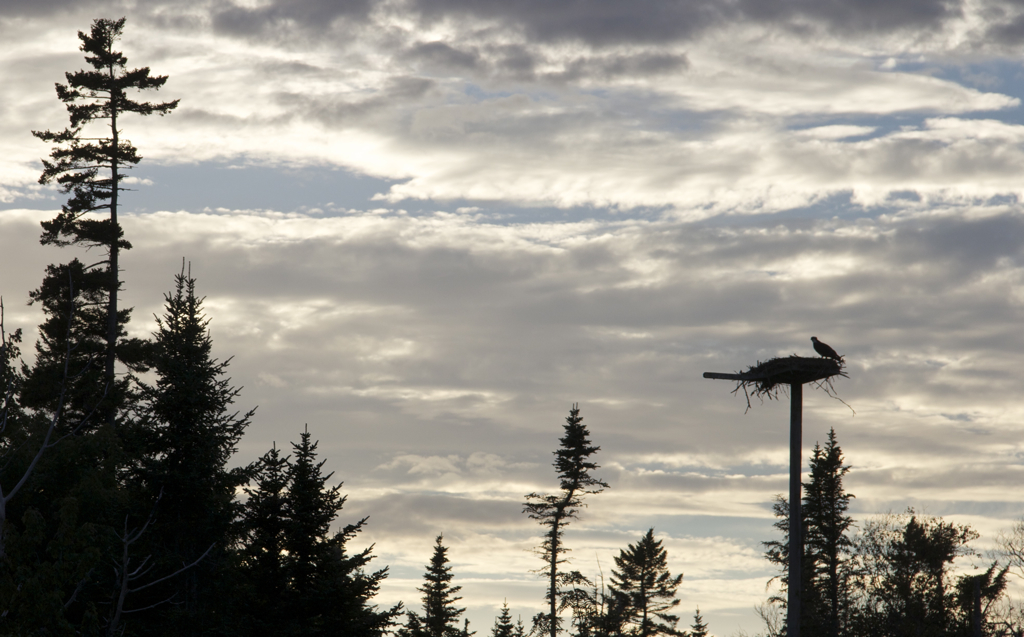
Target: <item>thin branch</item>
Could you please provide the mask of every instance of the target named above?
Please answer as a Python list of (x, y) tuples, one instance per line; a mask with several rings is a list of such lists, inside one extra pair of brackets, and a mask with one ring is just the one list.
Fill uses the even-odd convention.
[(217, 543), (212, 543), (201, 556), (191, 563), (182, 567), (176, 571), (164, 577), (139, 587), (130, 590), (129, 592), (136, 592), (172, 578), (195, 566), (204, 560)]

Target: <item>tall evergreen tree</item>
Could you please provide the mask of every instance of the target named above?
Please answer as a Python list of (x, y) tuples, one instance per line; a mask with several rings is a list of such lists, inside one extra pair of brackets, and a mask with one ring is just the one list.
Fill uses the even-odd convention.
[(849, 618), (852, 574), (849, 565), (853, 543), (847, 534), (854, 522), (847, 513), (850, 501), (854, 496), (843, 489), (843, 477), (851, 470), (844, 463), (842, 451), (837, 442), (834, 429), (830, 429), (825, 447), (815, 444), (810, 463), (810, 481), (803, 484), (804, 492), (802, 510), (805, 526), (805, 551), (812, 565), (812, 579), (807, 582), (809, 610), (817, 614), (816, 633), (824, 637), (836, 637), (845, 631), (845, 626)]
[(18, 584), (4, 591), (5, 616), (0, 619), (0, 632), (6, 633), (98, 629), (102, 625), (98, 604), (109, 603), (114, 584), (108, 570), (99, 566), (112, 555), (109, 531), (128, 508), (119, 487), (124, 455), (118, 433), (99, 417), (109, 392), (96, 361), (102, 359), (95, 296), (76, 285), (76, 279), (89, 277), (76, 259), (66, 266), (49, 266), (42, 286), (31, 297), (42, 302), (44, 314), (34, 367), (23, 366), (18, 378), (20, 393), (14, 402), (20, 415), (15, 422), (8, 421), (6, 435), (26, 443), (12, 447), (0, 470), (0, 483), (22, 485), (17, 498), (12, 500), (13, 490), (5, 495), (4, 549), (11, 561), (4, 578), (13, 577)]
[(560, 629), (559, 611), (566, 607), (561, 605), (560, 583), (567, 579), (577, 582), (584, 576), (577, 573), (564, 573), (559, 567), (567, 562), (565, 555), (568, 551), (562, 541), (565, 527), (573, 520), (578, 518), (579, 509), (585, 505), (583, 499), (585, 495), (599, 493), (610, 485), (590, 475), (590, 471), (600, 467), (589, 458), (601, 448), (591, 444), (587, 427), (583, 425), (578, 406), (574, 403), (564, 426), (564, 434), (560, 441), (560, 448), (554, 452), (555, 458), (554, 466), (560, 481), (560, 493), (545, 495), (534, 493), (527, 494), (524, 509), (530, 518), (538, 521), (545, 530), (544, 539), (538, 552), (545, 565), (540, 571), (548, 582), (545, 599), (548, 603), (548, 611), (535, 617), (535, 630), (542, 630), (552, 637), (556, 637)]
[(286, 527), (288, 520), (286, 510), (289, 458), (281, 455), (275, 444), (253, 467), (252, 485), (244, 489), (248, 497), (243, 510), (243, 526), (245, 533), (241, 543), (242, 564), (249, 590), (248, 603), (243, 611), (248, 617), (247, 628), (255, 634), (270, 634), (285, 621), (285, 596), (289, 584), (284, 560)]
[[(807, 637), (834, 637), (845, 632), (852, 611), (854, 570), (851, 556), (853, 544), (848, 532), (854, 521), (846, 513), (853, 495), (844, 491), (843, 478), (851, 469), (846, 465), (835, 432), (831, 430), (825, 447), (816, 444), (810, 459), (810, 480), (804, 484), (801, 510), (804, 542), (801, 564), (801, 634)], [(789, 506), (786, 497), (777, 496), (773, 508), (777, 521), (774, 525), (782, 535), (782, 539), (764, 542), (767, 559), (780, 568), (781, 591), (768, 601), (785, 609), (788, 586), (789, 542)], [(787, 615), (783, 620), (783, 632), (789, 619)]]
[(499, 615), (495, 620), (491, 637), (514, 637), (515, 630), (515, 626), (512, 621), (507, 601), (505, 600)]
[[(25, 367), (19, 402), (34, 415), (26, 424), (28, 434), (41, 441), (51, 421), (60, 448), (41, 457), (31, 480), (6, 514), (25, 525), (13, 533), (16, 567), (25, 574), (15, 591), (33, 603), (20, 607), (17, 599), (8, 600), (4, 631), (98, 631), (102, 624), (97, 604), (110, 604), (114, 583), (104, 562), (115, 556), (114, 527), (132, 508), (121, 488), (126, 460), (117, 420), (128, 399), (129, 381), (114, 374), (116, 359), (133, 371), (145, 369), (148, 352), (142, 340), (124, 338), (130, 311), (118, 307), (120, 250), (129, 248), (117, 219), (120, 184), (124, 169), (140, 161), (135, 148), (120, 137), (118, 117), (128, 111), (144, 115), (169, 112), (177, 102), (154, 104), (128, 99), (127, 91), (159, 88), (167, 78), (149, 77), (149, 69), (124, 70), (126, 59), (112, 47), (121, 34), (125, 21), (95, 20), (89, 33), (78, 33), (91, 70), (66, 74), (67, 83), (55, 87), (70, 116), (70, 126), (61, 132), (35, 131), (35, 136), (54, 145), (39, 181), (44, 184), (56, 181), (70, 197), (54, 220), (43, 222), (42, 244), (103, 248), (106, 259), (89, 267), (77, 259), (47, 268), (42, 285), (30, 294), (31, 302), (41, 304), (45, 316), (32, 368)], [(109, 136), (103, 136), (90, 125), (109, 119)], [(17, 471), (18, 461), (5, 464), (5, 471)], [(105, 210), (106, 218), (95, 218), (95, 213)]]
[(292, 595), (299, 604), (310, 600), (315, 593), (315, 583), (321, 574), (321, 569), (329, 559), (331, 548), (330, 526), (345, 503), (345, 497), (340, 494), (340, 485), (331, 487), (326, 486), (334, 472), (324, 474), (322, 470), (326, 460), (317, 461), (317, 442), (313, 441), (307, 427), (300, 435), (300, 442), (292, 444), (294, 460), (290, 464), (288, 475), (287, 519), (284, 547)]
[(452, 637), (459, 634), (458, 619), (464, 612), (466, 608), (458, 608), (455, 603), (463, 598), (455, 595), (461, 590), (461, 586), (452, 586), (453, 573), (447, 555), (447, 548), (443, 544), (443, 535), (437, 535), (431, 559), (424, 574), (424, 585), (417, 589), (422, 593), (423, 611), (422, 623), (427, 634), (431, 637)]
[(229, 360), (219, 361), (212, 357), (212, 343), (202, 307), (203, 299), (196, 297), (195, 280), (184, 268), (175, 278), (175, 291), (165, 295), (165, 314), (157, 319), (153, 361), (157, 378), (156, 385), (145, 393), (147, 407), (141, 428), (143, 458), (137, 471), (143, 487), (142, 500), (159, 502), (152, 526), (144, 540), (158, 557), (155, 562), (169, 572), (196, 559), (212, 545), (216, 549), (200, 564), (149, 593), (152, 600), (171, 599), (176, 603), (150, 615), (151, 632), (181, 636), (209, 633), (210, 616), (218, 600), (214, 579), (225, 570), (233, 523), (239, 512), (234, 491), (248, 480), (244, 468), (228, 469), (227, 465), (254, 411), (240, 415), (231, 408), (240, 391), (225, 376)]
[[(118, 343), (127, 314), (118, 309), (118, 295), (121, 286), (119, 274), (119, 252), (132, 247), (124, 238), (118, 219), (119, 205), (118, 197), (125, 170), (141, 161), (136, 148), (121, 136), (119, 118), (128, 113), (142, 115), (165, 114), (177, 107), (178, 101), (156, 103), (136, 101), (128, 97), (129, 91), (157, 90), (166, 83), (167, 76), (151, 76), (148, 67), (126, 70), (127, 58), (114, 48), (122, 33), (126, 20), (95, 19), (89, 33), (79, 32), (80, 47), (92, 69), (66, 73), (67, 84), (56, 84), (57, 97), (66, 104), (71, 124), (61, 132), (33, 131), (37, 138), (55, 145), (50, 155), (52, 161), (43, 160), (44, 170), (39, 181), (44, 184), (56, 181), (63, 192), (72, 195), (55, 219), (43, 222), (42, 244), (73, 245), (104, 248), (106, 260), (83, 269), (76, 282), (82, 292), (103, 303), (103, 322), (102, 375), (113, 402), (104, 406), (108, 423), (113, 424), (118, 405), (115, 393), (115, 360), (118, 356)], [(85, 129), (91, 124), (106, 120), (110, 133), (104, 137), (88, 137)], [(139, 352), (130, 353), (122, 346), (122, 358), (127, 354), (129, 362), (137, 361)], [(106, 217), (98, 220), (87, 215), (106, 209)], [(84, 277), (80, 275), (92, 271), (102, 272), (97, 276)]]
[(615, 558), (616, 569), (612, 569), (611, 586), (614, 595), (624, 600), (624, 623), (629, 634), (645, 637), (662, 634), (673, 636), (679, 617), (668, 612), (680, 603), (675, 596), (682, 580), (682, 574), (673, 577), (667, 568), (667, 550), (663, 548), (661, 541), (655, 540), (652, 527), (636, 544), (631, 544)]

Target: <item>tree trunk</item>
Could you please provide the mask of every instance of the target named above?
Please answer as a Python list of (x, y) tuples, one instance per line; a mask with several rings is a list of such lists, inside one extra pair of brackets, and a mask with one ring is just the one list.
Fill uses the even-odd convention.
[[(117, 298), (119, 287), (118, 255), (119, 257), (118, 209), (119, 163), (118, 159), (119, 147), (117, 124), (117, 101), (119, 97), (115, 84), (114, 69), (111, 65), (108, 69), (111, 85), (111, 125), (112, 137), (110, 218), (112, 235), (109, 250), (109, 266), (107, 322), (107, 348), (105, 362), (105, 377), (109, 392), (113, 391), (114, 383), (115, 349), (118, 332), (118, 307)], [(113, 400), (108, 405), (107, 424), (114, 425), (116, 415)]]

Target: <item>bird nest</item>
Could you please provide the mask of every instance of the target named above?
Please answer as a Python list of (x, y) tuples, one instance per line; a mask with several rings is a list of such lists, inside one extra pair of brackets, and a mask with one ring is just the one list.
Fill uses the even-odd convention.
[(773, 358), (750, 367), (745, 371), (731, 377), (738, 382), (733, 394), (743, 390), (747, 401), (747, 410), (751, 408), (750, 397), (752, 395), (762, 400), (778, 398), (779, 388), (795, 384), (815, 383), (817, 387), (824, 390), (827, 394), (845, 404), (836, 394), (831, 379), (836, 376), (847, 377), (844, 361), (827, 358), (809, 358), (792, 355), (788, 357)]

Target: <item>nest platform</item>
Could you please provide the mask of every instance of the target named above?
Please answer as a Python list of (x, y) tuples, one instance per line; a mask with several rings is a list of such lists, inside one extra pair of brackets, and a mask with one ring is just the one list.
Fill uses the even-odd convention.
[(743, 372), (729, 374), (706, 371), (703, 378), (733, 380), (738, 382), (737, 390), (742, 389), (760, 397), (774, 397), (780, 385), (804, 384), (813, 382), (826, 383), (834, 376), (847, 376), (844, 370), (845, 364), (840, 360), (816, 357), (812, 358), (793, 356), (775, 358), (760, 362)]

